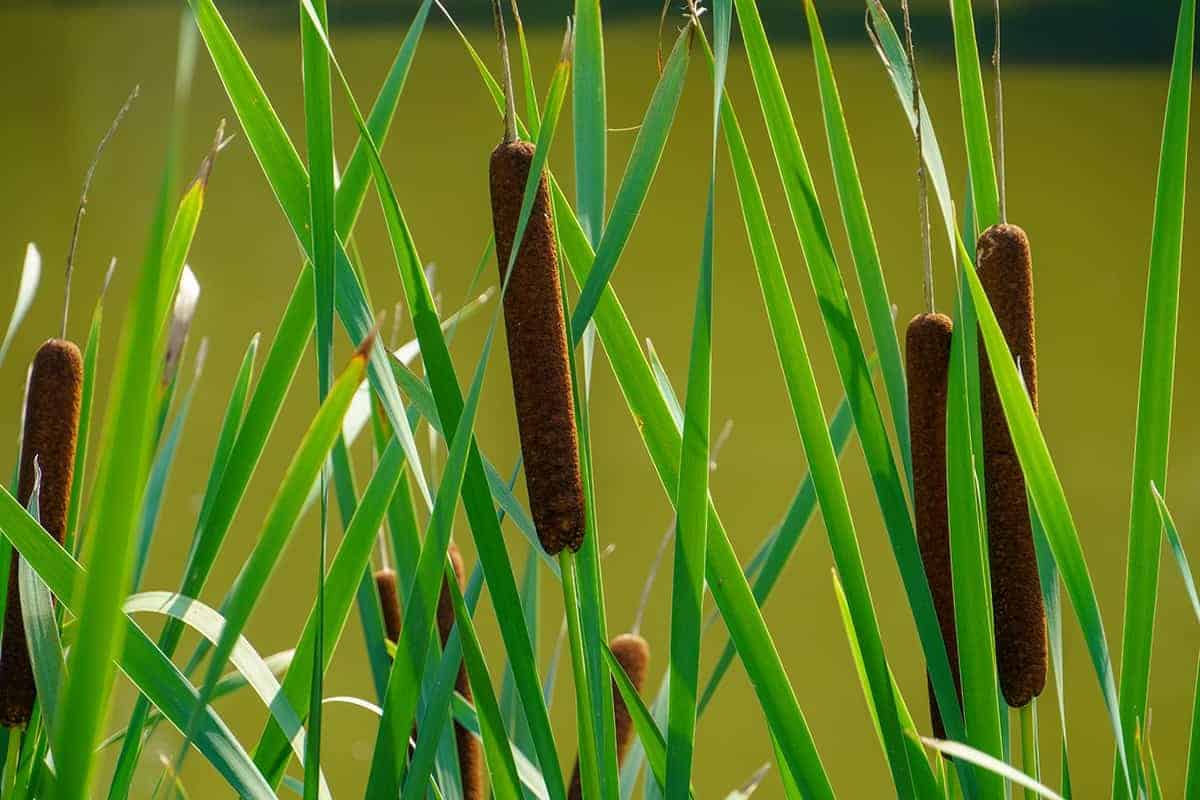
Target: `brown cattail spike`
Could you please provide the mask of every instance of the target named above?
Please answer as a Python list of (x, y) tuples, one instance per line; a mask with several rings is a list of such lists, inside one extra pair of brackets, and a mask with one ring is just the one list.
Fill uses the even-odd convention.
[[(623, 634), (614, 638), (610, 644), (611, 651), (636, 690), (640, 693), (645, 682), (649, 667), (650, 651), (647, 641), (637, 634)], [(613, 687), (614, 699), (614, 716), (618, 765), (622, 763), (633, 741), (635, 734), (632, 718), (614, 681)], [(579, 766), (576, 761), (568, 794), (568, 800), (581, 800), (582, 794)]]
[(375, 572), (374, 576), (383, 619), (386, 638), (393, 643), (398, 642), (402, 627), (402, 615), (400, 605), (396, 573), (392, 569), (384, 568)]
[[(1044, 690), (1047, 672), (1046, 624), (1023, 474), (1013, 445), (987, 357), (981, 342), (980, 354), (982, 419), (989, 550), (999, 681), (1009, 706), (1022, 707)], [(1031, 253), (1026, 233), (1015, 225), (1001, 224), (987, 229), (978, 240), (978, 274), (1013, 358), (1017, 361), (1035, 411), (1037, 407), (1037, 381)]]
[[(952, 319), (942, 314), (927, 313), (915, 316), (908, 325), (906, 336), (906, 358), (916, 529), (923, 564), (960, 701), (961, 697), (953, 597), (947, 497), (946, 440), (947, 387), (953, 329)], [(936, 738), (945, 739), (945, 728), (930, 684), (929, 700), (933, 731)]]
[[(79, 348), (69, 340), (51, 339), (41, 346), (35, 355), (31, 371), (26, 405), (18, 497), (23, 506), (28, 504), (36, 482), (35, 458), (40, 469), (39, 513), (42, 526), (59, 544), (64, 543), (73, 475), (80, 410), (83, 367)], [(36, 693), (21, 611), (18, 583), (18, 556), (14, 550), (10, 567), (4, 632), (0, 653), (0, 723), (8, 727), (24, 726), (30, 718)]]
[[(471, 732), (455, 721), (454, 728), (462, 787), (462, 797), (466, 800), (481, 800), (485, 799), (483, 774), (485, 769), (479, 743)], [(454, 609), (449, 587), (444, 578), (437, 609), (437, 624), (441, 643), (444, 648), (455, 625)], [(450, 543), (447, 554), (452, 566), (460, 591), (466, 591), (466, 576), (463, 558), (456, 545)], [(456, 680), (456, 691), (468, 701), (473, 699), (465, 664), (460, 667)]]
[[(574, 551), (581, 546), (585, 528), (584, 506), (565, 324), (546, 179), (542, 176), (504, 298), (504, 310), (513, 387), (531, 511), (543, 549), (554, 556), (567, 546)], [(534, 153), (534, 145), (520, 141), (500, 144), (492, 153), (490, 167), (491, 196), (498, 260), (503, 281), (517, 228), (524, 190)]]

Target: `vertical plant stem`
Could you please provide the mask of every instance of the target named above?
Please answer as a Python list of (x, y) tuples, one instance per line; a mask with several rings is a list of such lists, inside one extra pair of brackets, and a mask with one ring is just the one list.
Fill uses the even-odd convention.
[[(1022, 749), (1022, 767), (1024, 772), (1035, 780), (1040, 782), (1040, 759), (1037, 724), (1036, 698), (1027, 705), (1019, 709)], [(1037, 794), (1030, 789), (1025, 789), (1024, 794), (1026, 800), (1035, 800)]]
[(559, 553), (564, 601), (575, 686), (579, 740), (579, 761), (585, 800), (591, 800), (600, 797), (597, 744), (592, 722), (590, 690), (579, 605), (578, 580), (575, 555), (568, 547)]

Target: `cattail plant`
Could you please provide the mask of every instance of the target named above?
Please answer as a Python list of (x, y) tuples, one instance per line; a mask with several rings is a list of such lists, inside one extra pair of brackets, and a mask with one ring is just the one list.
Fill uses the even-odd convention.
[[(510, 274), (508, 270), (526, 185), (536, 146), (517, 138), (511, 79), (506, 46), (500, 47), (505, 66), (507, 103), (504, 140), (492, 152), (490, 162), (490, 189), (496, 248), (502, 284), (507, 275), (504, 308), (510, 368), (531, 513), (543, 548), (552, 556), (567, 548), (576, 551), (581, 546), (585, 528), (585, 513), (566, 332), (553, 224), (546, 178), (539, 175), (535, 199)], [(502, 20), (497, 16), (497, 27), (502, 32)]]
[[(650, 650), (647, 641), (637, 634), (622, 634), (612, 639), (610, 646), (614, 656), (637, 691), (641, 692), (649, 668)], [(618, 765), (622, 763), (634, 739), (635, 731), (630, 713), (614, 682), (613, 688), (614, 700), (614, 715)], [(579, 765), (577, 760), (573, 773), (567, 800), (581, 800), (582, 794)]]
[[(42, 527), (60, 544), (64, 541), (71, 495), (80, 411), (83, 369), (80, 351), (74, 343), (64, 339), (51, 339), (40, 347), (34, 358), (30, 375), (25, 411), (23, 441), (21, 451), (18, 499), (24, 505), (28, 504), (37, 482), (36, 471), (40, 467), (39, 512)], [(8, 727), (23, 727), (30, 719), (36, 692), (22, 617), (18, 581), (18, 555), (14, 550), (10, 567), (4, 631), (0, 653), (0, 723)]]
[[(1011, 438), (987, 356), (980, 342), (981, 403), (987, 523), (998, 673), (1001, 688), (1008, 705), (1021, 708), (1043, 692), (1047, 671), (1046, 624), (1024, 478)], [(1037, 409), (1037, 384), (1031, 252), (1025, 232), (1013, 224), (1000, 224), (985, 230), (977, 242), (978, 274), (1008, 346), (1023, 377), (1033, 408)]]
[[(470, 731), (455, 721), (454, 726), (463, 800), (481, 800), (485, 797), (483, 781), (484, 765), (479, 743)], [(449, 587), (444, 578), (437, 609), (437, 623), (441, 643), (444, 648), (455, 625), (455, 616)], [(463, 557), (455, 544), (451, 543), (448, 548), (448, 553), (460, 590), (466, 591), (466, 577)], [(456, 680), (456, 691), (470, 703), (472, 695), (465, 664), (461, 664)]]
[[(953, 330), (953, 321), (945, 314), (923, 313), (911, 319), (906, 332), (906, 364), (916, 530), (923, 565), (958, 693), (961, 698), (954, 606), (947, 496), (946, 430), (947, 388)], [(930, 684), (929, 696), (932, 725), (936, 739), (945, 739), (945, 728)]]

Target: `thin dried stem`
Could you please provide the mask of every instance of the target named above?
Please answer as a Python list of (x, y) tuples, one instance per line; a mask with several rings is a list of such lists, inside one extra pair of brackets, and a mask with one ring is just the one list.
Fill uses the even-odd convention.
[(661, 540), (658, 549), (652, 562), (640, 596), (639, 603), (630, 633), (639, 634), (652, 589), (658, 573), (661, 563), (675, 532), (676, 521), (673, 517)]
[(136, 85), (116, 114), (98, 145), (87, 170), (74, 220), (71, 239), (66, 262), (64, 301), (61, 338), (66, 338), (72, 276), (79, 235), (88, 200), (88, 196), (93, 178), (103, 152), (139, 93), (141, 87)]
[(503, 142), (510, 143), (517, 140), (515, 100), (515, 94), (502, 8), (499, 0), (493, 0), (492, 4), (495, 28), (497, 33), (504, 77), (504, 88), (506, 105), (504, 122), (505, 126)]
[(916, 64), (915, 52), (908, 0), (902, 0), (901, 5), (905, 31), (907, 55), (912, 82), (912, 104), (915, 120), (915, 133), (921, 238), (922, 238), (924, 273), (924, 296), (926, 313), (934, 313), (934, 293), (927, 176), (923, 156), (923, 124), (921, 110), (920, 87)]
[(1001, 223), (1007, 223), (1006, 165), (1003, 93), (1001, 74), (1001, 31), (1000, 0), (994, 0), (994, 11), (995, 41), (993, 55), (995, 102), (995, 117), (997, 136), (997, 161), (998, 183)]

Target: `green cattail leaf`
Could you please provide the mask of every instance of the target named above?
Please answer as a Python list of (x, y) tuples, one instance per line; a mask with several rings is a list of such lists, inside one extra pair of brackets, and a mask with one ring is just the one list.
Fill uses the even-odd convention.
[(1016, 785), (1024, 788), (1047, 800), (1062, 800), (1060, 795), (1014, 767), (994, 757), (958, 742), (942, 741), (922, 737), (921, 741), (927, 746), (941, 753), (956, 759), (963, 759)]
[[(122, 614), (120, 618), (124, 632), (121, 649), (114, 651), (117, 664), (136, 687), (181, 731), (197, 716), (192, 742), (239, 794), (253, 798), (272, 798), (272, 792), (228, 727), (211, 708), (198, 703), (196, 690), (142, 631)], [(80, 611), (86, 574), (64, 549), (53, 540), (7, 491), (0, 491), (0, 532), (18, 551), (63, 606), (77, 617)]]
[(1199, 622), (1200, 620), (1200, 595), (1197, 590), (1187, 557), (1173, 517), (1157, 487), (1152, 484), (1151, 489), (1162, 525), (1173, 555), (1182, 577), (1190, 601)]
[[(1193, 702), (1187, 755), (1184, 797), (1194, 797), (1200, 790), (1200, 667), (1197, 667), (1197, 676), (1193, 693)], [(1064, 771), (1064, 795), (1070, 797), (1069, 784), (1066, 780), (1066, 775)], [(1063, 758), (1064, 768), (1066, 764), (1066, 755), (1064, 749)]]
[(714, 32), (715, 36), (713, 130), (708, 192), (692, 332), (680, 460), (680, 478), (676, 499), (676, 527), (670, 623), (670, 673), (666, 776), (664, 785), (667, 800), (682, 800), (688, 796), (695, 743), (704, 588), (704, 559), (707, 541), (707, 500), (709, 491), (712, 363), (714, 226), (718, 140), (720, 135), (720, 116), (727, 65), (732, 11), (729, 0), (717, 0), (714, 9)]
[(971, 239), (982, 230), (1002, 221), (997, 176), (990, 136), (987, 106), (984, 94), (971, 0), (950, 0), (961, 111), (968, 165), (976, 211), (976, 228), (972, 233)]
[(84, 796), (90, 791), (95, 749), (106, 715), (115, 675), (112, 660), (125, 634), (119, 605), (128, 590), (137, 515), (148, 469), (157, 371), (146, 366), (160, 364), (161, 349), (156, 346), (160, 324), (156, 309), (166, 235), (169, 175), (164, 176), (134, 299), (124, 321), (101, 442), (102, 460), (83, 550), (88, 571), (78, 616), (86, 620), (72, 648), (62, 701), (72, 712), (60, 717), (52, 738), (58, 776), (54, 797), (70, 798)]
[(840, 206), (880, 365), (902, 461), (911, 494), (913, 481), (906, 383), (898, 339), (879, 254), (830, 57), (814, 3), (808, 0), (804, 5), (810, 29), (823, 115)]
[[(660, 729), (640, 695), (610, 648), (606, 645), (604, 654), (617, 689), (628, 709), (639, 738), (646, 752), (646, 758), (654, 777), (660, 784), (665, 783), (667, 766), (667, 746)], [(692, 797), (693, 793), (689, 785), (686, 797)]]
[[(24, 558), (18, 558), (18, 580), (21, 614), (42, 718), (49, 729), (54, 730), (60, 706), (58, 700), (62, 688), (66, 665), (53, 599), (45, 584)], [(36, 469), (36, 461), (34, 470), (38, 473), (28, 508), (31, 518), (39, 521), (40, 470)]]
[[(252, 689), (269, 711), (272, 719), (285, 730), (297, 757), (303, 760), (306, 737), (302, 723), (295, 709), (280, 693), (280, 684), (271, 667), (245, 637), (239, 635), (230, 653), (230, 664)], [(149, 613), (164, 615), (178, 620), (197, 632), (213, 644), (219, 643), (227, 628), (227, 621), (220, 613), (197, 600), (169, 592), (153, 591), (135, 594), (126, 599), (123, 608), (126, 614)], [(321, 776), (321, 796), (328, 798), (330, 793)]]
[[(595, 311), (598, 300), (613, 273), (639, 214), (663, 153), (683, 89), (689, 59), (692, 34), (689, 25), (679, 35), (658, 82), (640, 126), (614, 202), (611, 217), (601, 237), (597, 237), (595, 227), (589, 229), (580, 216), (579, 220), (589, 241), (595, 248), (595, 266), (580, 291), (580, 295), (570, 320), (572, 343), (578, 343)], [(583, 22), (578, 22), (576, 38), (577, 58), (585, 33)], [(598, 16), (599, 0), (579, 0), (579, 6), (588, 7), (594, 4)], [(575, 97), (579, 98), (578, 77)]]
[[(843, 627), (849, 643), (859, 682), (867, 702), (876, 735), (886, 756), (886, 749), (877, 709), (872, 696), (862, 656), (861, 646), (856, 634), (845, 593), (835, 572), (832, 577), (835, 595), (839, 606)], [(916, 726), (895, 682), (895, 677), (890, 675), (897, 700), (897, 710), (904, 733), (906, 746), (911, 764), (917, 765), (925, 761), (918, 738)], [(930, 798), (938, 796), (936, 777), (931, 769), (914, 769), (914, 780), (918, 798)]]
[(145, 490), (141, 511), (131, 587), (136, 590), (140, 587), (149, 555), (149, 551), (156, 528), (163, 498), (178, 446), (198, 384), (203, 364), (203, 353), (197, 356), (196, 372), (192, 381), (184, 395), (167, 436), (155, 456)]
[[(333, 341), (336, 233), (335, 208), (335, 175), (332, 121), (332, 90), (329, 61), (322, 39), (327, 36), (328, 24), (325, 0), (314, 0), (315, 16), (301, 10), (300, 18), (306, 140), (309, 178), (310, 243), (307, 251), (312, 265), (316, 307), (316, 354), (319, 401), (325, 401), (333, 380)], [(324, 583), (327, 540), (327, 470), (321, 469), (320, 535), (318, 543), (315, 645), (311, 671), (309, 734), (304, 773), (304, 800), (314, 800), (317, 794), (321, 739), (322, 718), (324, 631)]]
[(81, 508), (87, 461), (89, 437), (91, 425), (103, 316), (103, 293), (94, 309), (83, 353), (83, 382), (81, 392), (81, 405), (77, 439), (76, 456), (68, 517), (66, 548), (78, 556), (78, 522)]
[[(960, 677), (963, 696), (961, 724), (966, 727), (962, 742), (997, 759), (1004, 757), (1000, 717), (1003, 700), (999, 697), (987, 544), (987, 530), (976, 463), (977, 450), (971, 429), (973, 395), (967, 380), (976, 366), (975, 313), (968, 296), (957, 296), (947, 384), (947, 423), (946, 440), (951, 568)], [(978, 796), (1000, 800), (1005, 796), (1004, 781), (995, 773), (984, 770), (975, 773)], [(947, 720), (949, 712), (942, 710), (942, 719)]]
[(581, 224), (592, 245), (596, 247), (605, 228), (607, 131), (604, 47), (600, 0), (576, 0), (574, 7), (575, 44), (573, 62), (576, 79), (573, 87), (572, 102), (574, 126), (574, 154), (577, 205)]
[[(1159, 522), (1150, 488), (1152, 483), (1165, 492), (1172, 409), (1187, 170), (1196, 10), (1195, 0), (1182, 0), (1167, 99), (1156, 192), (1146, 298), (1134, 450), (1120, 680), (1120, 703), (1126, 752), (1132, 748), (1132, 739), (1138, 720), (1145, 720), (1158, 583), (1161, 541)], [(1121, 781), (1114, 782), (1119, 795)]]

